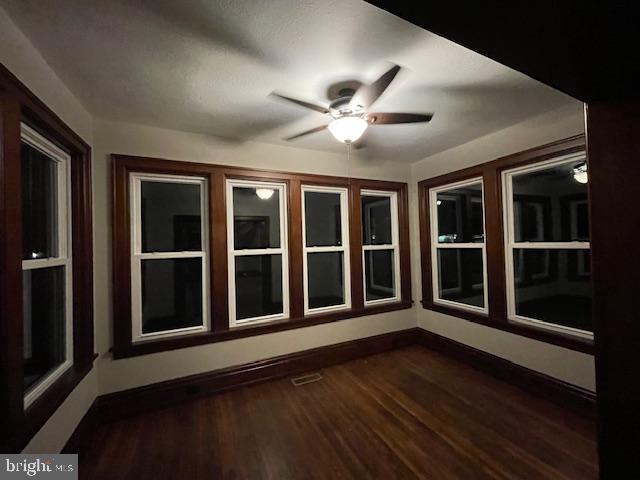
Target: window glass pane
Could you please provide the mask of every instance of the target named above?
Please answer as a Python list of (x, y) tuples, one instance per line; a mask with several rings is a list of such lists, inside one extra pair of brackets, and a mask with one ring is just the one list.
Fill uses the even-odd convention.
[(479, 307), (484, 307), (484, 285), (483, 258), (481, 249), (471, 248), (473, 249), (438, 249), (439, 298), (446, 300)]
[(26, 392), (54, 370), (66, 360), (65, 283), (65, 266), (28, 270), (23, 271), (23, 309), (24, 353), (24, 388)]
[(280, 234), (280, 191), (276, 189), (245, 187), (233, 187), (234, 240), (234, 248), (238, 250), (245, 249), (280, 248), (281, 243)]
[(394, 279), (395, 275), (394, 268), (394, 250), (366, 250), (364, 258), (365, 265), (366, 293), (366, 300), (370, 301), (395, 297), (395, 292)]
[(436, 201), (438, 224), (438, 243), (471, 243), (484, 241), (483, 204), (481, 183), (438, 192)]
[(522, 316), (551, 323), (589, 331), (593, 330), (591, 315), (591, 301), (592, 297), (589, 250), (549, 249), (514, 249), (514, 263), (516, 314)]
[(311, 309), (337, 305), (341, 305), (345, 303), (344, 281), (343, 252), (318, 252), (307, 254), (308, 286), (309, 308)]
[(201, 251), (201, 189), (199, 184), (146, 181), (141, 181), (141, 210), (142, 252), (164, 252)]
[(306, 246), (338, 246), (342, 244), (341, 213), (340, 193), (318, 192), (305, 192), (305, 222)]
[(282, 255), (251, 255), (235, 257), (236, 316), (238, 320), (283, 313), (282, 262)]
[(141, 266), (142, 298), (142, 333), (145, 334), (197, 326), (203, 324), (202, 299), (202, 258), (180, 258), (178, 259), (144, 259)]
[(588, 185), (574, 180), (573, 169), (579, 162), (573, 162), (535, 171), (512, 176), (513, 188), (514, 238), (516, 242), (534, 242), (589, 241), (589, 235), (587, 201), (587, 191)]
[(370, 196), (364, 194), (361, 198), (362, 210), (363, 232), (363, 245), (373, 245), (392, 244), (392, 240), (391, 201), (390, 197)]
[(58, 256), (57, 193), (57, 168), (56, 161), (38, 150), (23, 142), (21, 146), (22, 174), (22, 204), (23, 236), (23, 259), (45, 258)]

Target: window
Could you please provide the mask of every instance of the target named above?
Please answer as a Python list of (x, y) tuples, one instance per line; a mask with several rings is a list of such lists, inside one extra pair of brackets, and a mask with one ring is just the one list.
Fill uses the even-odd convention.
[(69, 212), (69, 155), (23, 123), (21, 130), (22, 190), (22, 234), (23, 238), (22, 257), (23, 309), (24, 401), (25, 408), (29, 406), (73, 364), (72, 260), (71, 255), (71, 220)]
[(113, 264), (114, 358), (121, 358), (286, 330), (412, 307), (411, 292), (407, 183), (256, 170), (227, 166), (119, 155), (113, 155)]
[(131, 220), (132, 270), (131, 276), (132, 338), (134, 342), (163, 337), (202, 332), (208, 330), (209, 321), (208, 294), (208, 239), (207, 188), (206, 179), (201, 177), (132, 173), (131, 178), (132, 204)]
[(229, 326), (234, 327), (251, 323), (266, 322), (287, 318), (289, 310), (288, 285), (288, 261), (286, 207), (286, 188), (284, 183), (258, 182), (239, 180), (227, 180), (227, 217), (229, 289)]
[(365, 305), (370, 305), (398, 301), (400, 286), (400, 271), (398, 249), (398, 224), (397, 193), (372, 190), (362, 190), (361, 194), (363, 261)]
[(315, 186), (302, 186), (304, 284), (305, 313), (316, 313), (351, 308), (351, 296), (349, 258), (349, 225), (347, 199), (347, 189)]
[(423, 308), (435, 311), (501, 330), (586, 353), (594, 351), (591, 317), (591, 282), (589, 224), (588, 177), (584, 136), (577, 136), (418, 182)]
[(484, 227), (483, 186), (481, 177), (470, 180), (430, 189), (431, 227), (431, 252), (433, 260), (433, 302), (487, 314), (487, 306), (486, 257)]
[(590, 338), (592, 334), (591, 307), (591, 289), (589, 261), (590, 248), (587, 203), (587, 185), (576, 178), (574, 170), (585, 162), (584, 153), (578, 153), (506, 171), (502, 173), (504, 201), (508, 316), (510, 320), (564, 333)]
[(91, 147), (6, 69), (0, 64), (0, 197), (0, 240), (0, 283), (4, 292), (0, 297), (0, 398), (1, 450), (12, 452), (21, 451), (93, 367), (94, 356), (93, 333), (93, 279), (91, 169)]

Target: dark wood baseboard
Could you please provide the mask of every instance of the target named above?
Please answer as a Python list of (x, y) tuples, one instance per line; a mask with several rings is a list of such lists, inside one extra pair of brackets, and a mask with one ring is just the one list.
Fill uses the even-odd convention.
[(101, 424), (156, 409), (166, 408), (189, 400), (246, 386), (261, 382), (319, 369), (363, 357), (411, 345), (420, 345), (462, 362), (529, 392), (547, 399), (589, 417), (595, 417), (595, 394), (581, 388), (518, 365), (501, 358), (420, 328), (413, 328), (322, 347), (254, 362), (247, 364), (189, 376), (99, 396), (84, 417), (63, 449), (63, 453), (79, 453), (87, 433)]
[(502, 358), (423, 329), (419, 328), (415, 330), (416, 343), (467, 364), (481, 371), (537, 396), (542, 397), (552, 402), (590, 418), (596, 419), (596, 394), (590, 391), (555, 378), (519, 365)]
[(415, 343), (415, 330), (409, 329), (312, 349), (237, 366), (189, 376), (157, 383), (128, 390), (100, 396), (97, 400), (97, 412), (103, 421), (108, 421), (139, 413), (154, 408), (163, 408), (188, 400), (273, 379), (280, 378), (332, 365), (405, 346)]

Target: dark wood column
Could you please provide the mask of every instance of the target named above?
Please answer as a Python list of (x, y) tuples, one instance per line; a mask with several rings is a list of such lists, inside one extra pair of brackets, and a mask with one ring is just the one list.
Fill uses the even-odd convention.
[(602, 479), (614, 479), (629, 478), (640, 471), (640, 364), (638, 360), (640, 351), (640, 101), (589, 103), (587, 109), (587, 141), (589, 168), (591, 209), (590, 213), (593, 279), (594, 283), (594, 304), (599, 432), (600, 474)]

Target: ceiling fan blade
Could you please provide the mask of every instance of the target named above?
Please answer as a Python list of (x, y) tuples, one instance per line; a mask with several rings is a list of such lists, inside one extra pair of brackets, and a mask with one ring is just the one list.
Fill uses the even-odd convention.
[(317, 111), (321, 113), (329, 113), (329, 109), (312, 103), (282, 95), (272, 91), (271, 96), (291, 102), (303, 107)]
[(322, 131), (326, 129), (327, 129), (328, 125), (321, 125), (323, 126), (316, 127), (312, 129), (308, 130), (292, 136), (290, 137), (284, 138), (284, 140), (289, 141), (291, 141), (299, 138), (300, 137), (310, 134)]
[(350, 106), (354, 107), (358, 105), (362, 106), (365, 109), (369, 109), (372, 105), (383, 93), (391, 83), (401, 68), (399, 65), (394, 65), (374, 82), (369, 85), (363, 85), (355, 93), (350, 102)]
[(370, 124), (374, 125), (379, 124), (395, 124), (412, 123), (429, 122), (434, 115), (430, 113), (426, 114), (406, 113), (376, 113), (368, 113), (366, 117)]

